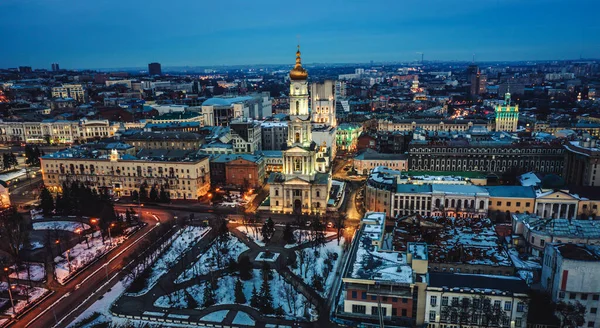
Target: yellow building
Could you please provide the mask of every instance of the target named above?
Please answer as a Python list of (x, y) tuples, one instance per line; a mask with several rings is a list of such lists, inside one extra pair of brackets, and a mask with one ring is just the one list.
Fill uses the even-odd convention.
[(41, 165), (44, 183), (52, 192), (59, 192), (64, 182), (78, 181), (97, 189), (108, 189), (109, 194), (116, 196), (131, 196), (133, 191), (139, 191), (141, 185), (146, 184), (149, 191), (152, 186), (163, 187), (170, 195), (171, 199), (197, 199), (207, 193), (210, 188), (209, 159), (206, 155), (201, 157), (181, 155), (182, 151), (155, 150), (142, 152), (136, 157), (129, 155), (121, 155), (115, 150), (108, 156), (101, 156), (93, 158), (91, 153), (82, 148), (72, 148), (41, 157)]
[(491, 212), (499, 212), (503, 213), (507, 211), (511, 213), (533, 213), (535, 209), (536, 194), (533, 188), (529, 186), (528, 187), (522, 186), (489, 186), (484, 188), (488, 189), (489, 197), (488, 210)]
[(505, 99), (504, 104), (496, 106), (495, 115), (496, 131), (500, 131), (515, 132), (517, 129), (517, 125), (519, 117), (518, 105), (511, 106), (511, 97), (510, 93), (505, 93)]

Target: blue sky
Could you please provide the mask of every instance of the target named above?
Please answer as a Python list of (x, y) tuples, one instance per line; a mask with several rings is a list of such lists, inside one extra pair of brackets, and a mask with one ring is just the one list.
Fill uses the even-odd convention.
[(425, 52), (425, 60), (471, 60), (472, 53), (479, 61), (564, 59), (600, 57), (600, 24), (595, 17), (600, 9), (600, 1), (554, 0), (395, 0), (391, 1), (369, 0), (240, 1), (180, 0), (0, 0), (0, 7), (0, 67), (32, 66), (36, 68), (49, 68), (52, 62), (58, 62), (62, 68), (91, 68), (142, 67), (155, 60), (166, 66), (194, 66), (293, 63), (296, 42), (299, 34), (304, 62), (353, 62), (414, 60), (420, 57), (416, 52)]

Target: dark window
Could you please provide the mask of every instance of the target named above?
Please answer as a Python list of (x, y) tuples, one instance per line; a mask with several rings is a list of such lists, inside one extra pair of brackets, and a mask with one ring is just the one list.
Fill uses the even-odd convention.
[(590, 308), (590, 313), (595, 314), (597, 313), (597, 308)]
[(576, 299), (576, 297), (577, 293), (570, 293), (569, 298), (572, 299)]
[(588, 323), (588, 327), (594, 327), (595, 326), (595, 322), (593, 321), (589, 321)]
[(392, 316), (397, 316), (397, 309), (396, 308), (392, 308)]
[(355, 299), (357, 298), (357, 291), (352, 291), (352, 298)]
[(395, 297), (392, 297), (392, 302), (396, 302), (399, 300)]
[(600, 300), (600, 294), (596, 294), (592, 296), (592, 299), (597, 301)]
[(362, 292), (361, 294), (361, 298), (363, 299), (367, 299), (367, 293), (366, 292)]
[(404, 318), (407, 314), (407, 310), (405, 309), (401, 309), (401, 314)]
[(378, 298), (374, 295), (372, 295), (371, 298), (371, 300), (375, 300)]
[(352, 305), (352, 313), (358, 313), (365, 314), (366, 312), (366, 306), (362, 305)]
[(581, 300), (587, 300), (588, 296), (588, 294), (584, 293), (582, 293), (581, 296)]
[(406, 298), (402, 298), (402, 303), (408, 303), (408, 299)]
[(387, 301), (387, 297), (384, 296), (382, 300), (385, 302)]

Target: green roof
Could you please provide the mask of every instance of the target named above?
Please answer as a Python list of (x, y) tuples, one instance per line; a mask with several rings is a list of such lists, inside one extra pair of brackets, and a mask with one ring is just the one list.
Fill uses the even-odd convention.
[(402, 172), (403, 175), (414, 176), (458, 176), (468, 178), (486, 178), (486, 176), (479, 172), (474, 172), (452, 171), (409, 171), (407, 172)]

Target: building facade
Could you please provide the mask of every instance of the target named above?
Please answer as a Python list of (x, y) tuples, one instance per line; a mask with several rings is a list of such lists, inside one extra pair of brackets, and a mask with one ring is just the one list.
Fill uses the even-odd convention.
[[(527, 328), (528, 294), (529, 289), (526, 282), (517, 277), (466, 274), (454, 273), (433, 273), (429, 274), (429, 283), (427, 287), (426, 318), (427, 328), (437, 328), (458, 326), (481, 327), (486, 327), (490, 326), (512, 328)], [(498, 315), (503, 311), (504, 315)]]
[(288, 123), (287, 148), (283, 152), (283, 171), (279, 173), (272, 173), (269, 178), (270, 190), (270, 210), (274, 212), (289, 213), (314, 213), (325, 214), (327, 207), (327, 203), (331, 186), (331, 175), (327, 173), (321, 173), (317, 171), (317, 158), (322, 149), (312, 140), (312, 125), (310, 119), (308, 94), (307, 71), (302, 67), (300, 51), (298, 47), (295, 66), (290, 72), (290, 119)]
[(241, 153), (252, 154), (262, 149), (262, 143), (261, 124), (257, 121), (242, 119), (238, 119), (231, 122), (230, 125), (232, 138), (233, 150), (234, 153)]
[(511, 105), (511, 97), (510, 93), (506, 93), (504, 103), (503, 105), (497, 105), (495, 111), (495, 130), (500, 131), (515, 132), (517, 129), (518, 120), (519, 116), (518, 105)]
[(573, 141), (569, 142), (564, 145), (566, 151), (565, 156), (565, 162), (563, 176), (567, 184), (586, 186), (596, 186), (600, 185), (600, 175), (597, 169), (600, 163), (600, 149), (596, 147), (598, 142), (595, 140), (587, 140), (585, 141)]
[(457, 140), (435, 142), (431, 141), (414, 140), (409, 143), (409, 166), (411, 170), (424, 171), (471, 171), (501, 174), (512, 168), (528, 171), (534, 171), (540, 173), (552, 173), (559, 174), (563, 172), (564, 166), (564, 156), (565, 150), (559, 142), (523, 142), (519, 143), (508, 141), (477, 141)]
[(86, 91), (81, 84), (64, 84), (59, 87), (52, 87), (52, 98), (71, 98), (81, 103), (86, 101)]
[(336, 102), (334, 81), (330, 80), (327, 80), (322, 83), (311, 83), (311, 101), (312, 121), (318, 124), (324, 124), (328, 126), (337, 127), (336, 114)]
[(583, 244), (561, 243), (546, 244), (544, 255), (541, 280), (542, 288), (548, 292), (554, 302), (563, 301), (569, 303), (580, 302), (586, 309), (584, 320), (582, 327), (598, 327), (600, 324), (600, 281), (597, 274), (600, 270), (600, 246), (592, 246)]
[(287, 139), (288, 131), (287, 122), (282, 122), (266, 121), (261, 123), (262, 143), (262, 150), (272, 151), (273, 150), (280, 150), (284, 149), (287, 145)]
[(142, 185), (146, 185), (148, 190), (153, 186), (164, 187), (172, 199), (197, 199), (205, 195), (210, 188), (210, 170), (208, 157), (172, 157), (167, 160), (162, 156), (154, 158), (147, 157), (139, 158), (129, 155), (120, 156), (115, 150), (108, 156), (92, 158), (90, 153), (77, 147), (40, 157), (44, 184), (52, 191), (60, 191), (64, 182), (78, 181), (95, 189), (106, 189), (111, 195), (120, 196), (131, 196), (134, 191), (139, 191)]

